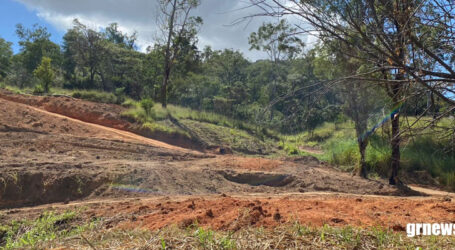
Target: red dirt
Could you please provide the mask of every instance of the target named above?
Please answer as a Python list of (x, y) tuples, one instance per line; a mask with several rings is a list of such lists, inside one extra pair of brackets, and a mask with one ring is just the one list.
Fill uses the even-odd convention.
[[(156, 229), (173, 224), (188, 226), (197, 221), (198, 225), (224, 230), (236, 230), (245, 226), (274, 227), (283, 223), (297, 221), (307, 225), (319, 226), (325, 224), (338, 225), (373, 226), (378, 225), (400, 229), (408, 222), (455, 222), (455, 202), (441, 198), (444, 193), (430, 193), (431, 198), (403, 198), (376, 196), (370, 194), (407, 196), (416, 193), (389, 185), (384, 181), (365, 180), (339, 171), (321, 163), (313, 157), (277, 160), (229, 155), (215, 156), (188, 150), (120, 130), (78, 120), (42, 110), (50, 108), (43, 103), (52, 103), (51, 107), (61, 107), (53, 110), (62, 114), (66, 110), (76, 110), (83, 119), (102, 123), (111, 120), (105, 117), (119, 117), (122, 110), (115, 106), (87, 102), (64, 97), (32, 97), (17, 95), (9, 95), (3, 99), (4, 92), (0, 91), (0, 208), (14, 207), (1, 211), (9, 215), (0, 217), (0, 223), (14, 218), (37, 217), (44, 209), (65, 209), (82, 206), (86, 218), (103, 217), (107, 227)], [(92, 116), (90, 110), (106, 106), (105, 113)], [(64, 203), (37, 206), (54, 202)], [(123, 126), (107, 122), (109, 126)], [(27, 205), (36, 207), (17, 209)], [(340, 193), (354, 193), (359, 195), (344, 194)]]
[(185, 228), (194, 224), (207, 228), (234, 231), (244, 227), (256, 227), (273, 228), (286, 223), (293, 223), (298, 222), (303, 225), (319, 227), (325, 224), (333, 226), (344, 226), (348, 225), (365, 228), (378, 226), (392, 229), (396, 231), (402, 231), (408, 223), (426, 222), (431, 223), (455, 223), (455, 202), (440, 197), (424, 198), (399, 198), (375, 196), (364, 196), (340, 194), (310, 193), (306, 194), (293, 194), (245, 196), (232, 195), (186, 196), (163, 197), (114, 200), (101, 200), (63, 205), (49, 205), (33, 208), (17, 209), (6, 211), (10, 219), (27, 217), (32, 218), (38, 217), (43, 210), (63, 211), (70, 208), (83, 207), (83, 216), (86, 220), (91, 221), (97, 218), (103, 218), (103, 224), (105, 228), (134, 229), (140, 228), (154, 230), (173, 225)]
[(418, 222), (448, 222), (455, 223), (455, 203), (432, 199), (416, 199), (418, 200), (377, 197), (359, 197), (325, 196), (301, 198), (297, 197), (267, 198), (236, 198), (227, 196), (218, 198), (192, 198), (181, 201), (174, 201), (136, 202), (116, 206), (113, 210), (100, 208), (88, 212), (100, 216), (106, 217), (126, 215), (134, 216), (135, 220), (124, 220), (117, 225), (121, 228), (133, 228), (140, 227), (150, 229), (158, 229), (173, 224), (188, 226), (196, 222), (201, 226), (224, 230), (237, 230), (246, 226), (252, 226), (275, 227), (283, 223), (297, 221), (305, 225), (321, 226), (327, 224), (335, 226), (348, 225), (365, 227), (376, 226), (381, 226), (390, 228), (399, 225), (405, 228), (407, 223)]
[(124, 107), (114, 104), (96, 103), (66, 96), (39, 96), (15, 94), (4, 89), (0, 89), (0, 98), (14, 102), (28, 105), (49, 112), (62, 115), (68, 118), (73, 118), (85, 122), (99, 125), (129, 132), (128, 136), (131, 137), (131, 133), (140, 134), (142, 138), (146, 137), (162, 141), (174, 145), (185, 148), (194, 149), (201, 149), (200, 146), (196, 145), (188, 138), (184, 137), (179, 134), (175, 134), (171, 136), (158, 131), (152, 131), (143, 129), (141, 125), (129, 121), (121, 117), (122, 112), (127, 111)]

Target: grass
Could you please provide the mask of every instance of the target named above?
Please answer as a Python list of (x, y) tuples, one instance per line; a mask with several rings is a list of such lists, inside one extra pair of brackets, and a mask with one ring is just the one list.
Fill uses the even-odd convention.
[[(444, 119), (440, 121), (431, 128), (426, 128), (432, 118), (424, 118), (416, 122), (416, 117), (408, 117), (402, 121), (403, 138), (401, 148), (401, 158), (402, 174), (406, 175), (418, 171), (422, 171), (426, 172), (440, 184), (450, 190), (455, 190), (455, 152), (448, 150), (447, 146), (452, 142), (447, 138), (440, 136), (444, 132), (444, 128), (452, 127), (454, 121), (449, 119)], [(301, 146), (306, 146), (322, 148), (325, 154), (321, 155), (313, 155), (321, 160), (328, 162), (346, 171), (353, 171), (358, 163), (360, 157), (355, 133), (352, 122), (344, 122), (339, 124), (329, 123), (325, 123), (311, 132), (306, 132), (290, 136), (282, 136), (280, 146), (290, 155), (299, 155), (303, 153), (297, 149)], [(371, 175), (378, 176), (387, 177), (389, 173), (391, 151), (389, 141), (389, 131), (379, 128), (373, 135), (369, 137), (369, 144), (366, 151), (366, 161)], [(414, 132), (403, 130), (409, 125), (412, 125)], [(416, 129), (420, 134), (415, 134)]]
[(166, 109), (162, 107), (159, 103), (155, 104), (148, 115), (138, 102), (128, 100), (121, 105), (130, 108), (122, 114), (122, 117), (132, 122), (140, 123), (144, 127), (154, 130), (158, 130), (167, 133), (182, 133), (195, 139), (208, 146), (228, 146), (236, 151), (244, 153), (262, 154), (270, 151), (272, 146), (275, 144), (274, 140), (275, 134), (269, 130), (265, 130), (253, 125), (210, 112), (200, 111), (173, 105), (168, 105)]
[[(54, 233), (55, 237), (41, 238), (37, 239), (33, 245), (23, 245), (17, 241), (19, 247), (30, 246), (34, 248), (69, 248), (78, 249), (85, 248), (108, 249), (227, 249), (292, 249), (297, 248), (326, 249), (388, 249), (392, 248), (411, 249), (430, 247), (436, 249), (448, 248), (455, 243), (455, 239), (451, 237), (436, 236), (407, 238), (404, 232), (394, 232), (388, 229), (377, 227), (363, 229), (349, 226), (333, 227), (326, 225), (322, 227), (314, 227), (293, 223), (287, 223), (273, 229), (267, 229), (260, 227), (246, 227), (236, 231), (218, 231), (193, 225), (187, 228), (182, 228), (175, 226), (171, 226), (155, 231), (143, 229), (125, 230), (116, 229), (106, 230), (102, 221), (82, 230), (69, 232), (65, 231), (45, 230), (47, 234)], [(25, 235), (19, 232), (19, 238)]]
[(69, 211), (59, 214), (51, 212), (44, 212), (40, 217), (33, 220), (24, 219), (17, 221), (14, 220), (7, 224), (0, 226), (0, 248), (8, 249), (23, 248), (39, 248), (38, 246), (47, 242), (51, 242), (62, 238), (66, 238), (81, 234), (81, 233), (94, 227), (95, 223), (81, 224), (78, 220), (78, 213), (75, 211)]
[(72, 97), (76, 98), (90, 101), (95, 102), (103, 103), (116, 104), (120, 104), (121, 102), (117, 96), (112, 93), (92, 90), (76, 90), (72, 92)]

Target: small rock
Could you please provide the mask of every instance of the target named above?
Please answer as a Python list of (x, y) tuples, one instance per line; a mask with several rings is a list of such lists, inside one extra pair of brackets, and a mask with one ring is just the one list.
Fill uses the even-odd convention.
[(337, 218), (332, 218), (331, 221), (338, 224), (338, 223), (342, 223), (345, 221), (343, 219)]
[(206, 215), (211, 218), (215, 217), (214, 216), (213, 211), (210, 209), (206, 211)]
[(188, 204), (188, 208), (192, 209), (193, 211), (195, 208), (195, 204), (193, 200), (192, 202), (189, 206)]
[(281, 215), (278, 210), (274, 213), (273, 218), (275, 221), (280, 221), (281, 217)]
[(396, 225), (392, 226), (392, 230), (395, 231), (405, 231), (405, 228), (402, 226), (398, 224), (394, 224)]

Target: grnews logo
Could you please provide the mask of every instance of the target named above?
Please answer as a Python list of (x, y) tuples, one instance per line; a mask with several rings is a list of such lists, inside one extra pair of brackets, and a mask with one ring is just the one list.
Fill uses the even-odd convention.
[(408, 223), (406, 229), (407, 235), (408, 237), (412, 237), (420, 235), (427, 236), (433, 235), (437, 236), (441, 235), (444, 236), (448, 236), (455, 235), (455, 224), (451, 223), (431, 223), (433, 224), (427, 223)]

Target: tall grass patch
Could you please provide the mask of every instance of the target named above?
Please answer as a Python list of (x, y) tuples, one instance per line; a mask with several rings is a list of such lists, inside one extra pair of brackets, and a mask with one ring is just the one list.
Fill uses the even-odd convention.
[(402, 154), (403, 162), (403, 167), (408, 171), (415, 171), (424, 170), (431, 174), (430, 175), (438, 180), (442, 184), (455, 191), (455, 154), (447, 149), (448, 142), (435, 139), (435, 137), (429, 136), (421, 136), (412, 140), (406, 145), (403, 148)]

